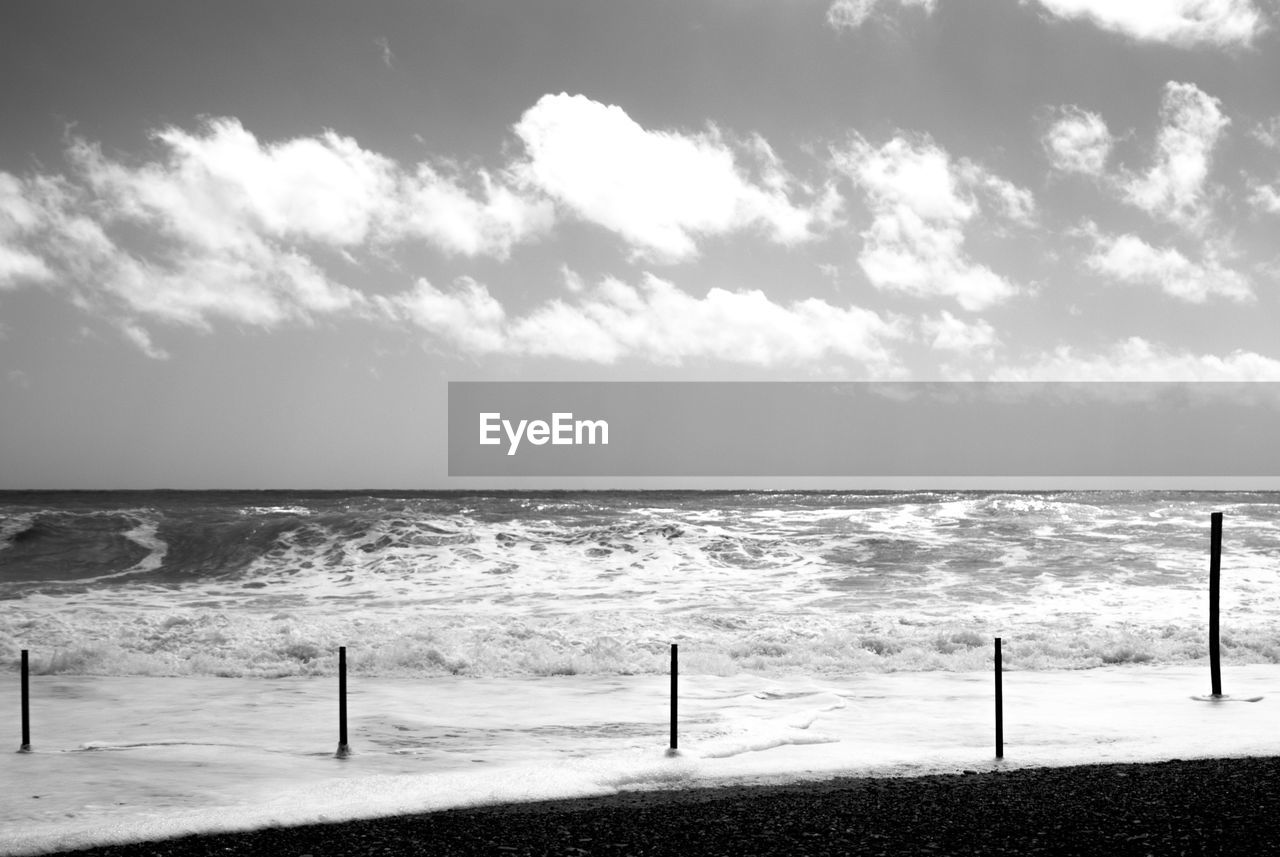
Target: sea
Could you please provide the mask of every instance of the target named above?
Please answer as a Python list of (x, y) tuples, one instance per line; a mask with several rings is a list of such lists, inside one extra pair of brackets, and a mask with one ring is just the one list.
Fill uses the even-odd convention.
[[(0, 492), (0, 734), (15, 752), (0, 752), (0, 854), (28, 854), (146, 838), (537, 799), (734, 782), (782, 782), (844, 775), (885, 776), (1092, 762), (1280, 753), (1280, 492), (1076, 491), (1002, 492), (489, 491), (399, 492), (225, 491)], [(1223, 513), (1220, 614), (1223, 696), (1209, 695), (1210, 520)], [(29, 665), (29, 752), (21, 752), (20, 659), (25, 649)], [(348, 754), (339, 754), (339, 648), (345, 651)], [(998, 758), (994, 735), (997, 637), (1003, 735)]]

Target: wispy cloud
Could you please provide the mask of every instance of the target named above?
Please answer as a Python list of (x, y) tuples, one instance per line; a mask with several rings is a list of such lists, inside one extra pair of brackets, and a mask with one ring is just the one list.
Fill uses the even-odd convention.
[(389, 41), (385, 36), (375, 39), (375, 44), (379, 49), (382, 61), (387, 68), (392, 68), (394, 60), (394, 56)]
[(734, 291), (711, 289), (700, 299), (655, 276), (646, 275), (636, 287), (611, 277), (567, 300), (554, 299), (512, 318), (483, 285), (465, 278), (446, 291), (420, 279), (411, 292), (376, 300), (388, 318), (410, 321), (440, 340), (469, 353), (551, 357), (606, 365), (629, 359), (654, 364), (680, 365), (689, 361), (712, 360), (763, 367), (820, 365), (827, 361), (854, 361), (868, 377), (894, 377), (901, 371), (891, 345), (909, 336), (905, 321), (856, 307), (838, 307), (814, 298), (783, 304), (774, 301), (758, 290)]
[(125, 337), (151, 359), (163, 360), (169, 358), (168, 352), (153, 343), (151, 335), (143, 328), (135, 324), (126, 322), (120, 325), (121, 331)]
[(1280, 361), (1250, 351), (1236, 350), (1225, 356), (1195, 353), (1163, 346), (1139, 337), (1131, 337), (1099, 351), (1091, 352), (1064, 345), (1026, 361), (1023, 365), (1003, 368), (992, 374), (992, 380), (1015, 381), (1205, 381), (1225, 382), (1248, 381), (1280, 381)]
[(937, 316), (923, 319), (921, 326), (930, 347), (934, 350), (989, 358), (1000, 343), (994, 327), (987, 321), (980, 319), (969, 321), (959, 318), (944, 310)]
[(1280, 116), (1273, 116), (1264, 121), (1256, 123), (1251, 131), (1251, 135), (1265, 147), (1274, 150), (1280, 150)]
[(52, 272), (43, 258), (29, 247), (30, 237), (45, 226), (46, 215), (36, 197), (36, 190), (30, 183), (4, 172), (0, 172), (0, 291), (29, 283), (47, 281), (52, 277)]
[(1256, 182), (1251, 186), (1248, 202), (1258, 211), (1271, 214), (1280, 213), (1280, 192), (1275, 184), (1267, 184)]
[(836, 0), (828, 8), (826, 17), (828, 25), (837, 30), (846, 30), (857, 29), (878, 13), (883, 13), (887, 7), (909, 7), (923, 10), (927, 14), (932, 13), (936, 6), (936, 0)]
[(1089, 21), (1099, 28), (1120, 34), (1138, 41), (1169, 44), (1184, 47), (1210, 46), (1223, 47), (1246, 47), (1267, 29), (1267, 23), (1257, 4), (1249, 0), (1144, 0), (1140, 2), (1121, 0), (1034, 0), (1039, 6), (1058, 18)]

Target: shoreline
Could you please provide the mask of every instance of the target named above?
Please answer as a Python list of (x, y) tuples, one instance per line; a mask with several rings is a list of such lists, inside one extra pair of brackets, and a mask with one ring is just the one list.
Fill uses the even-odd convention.
[(1020, 855), (1143, 855), (1272, 853), (1280, 846), (1280, 755), (1047, 767), (902, 777), (848, 777), (775, 785), (703, 786), (677, 790), (622, 791), (612, 795), (485, 806), (357, 820), (202, 835), (45, 853), (91, 857), (192, 857), (269, 854), (320, 857), (390, 855), (695, 854), (705, 857), (751, 854)]

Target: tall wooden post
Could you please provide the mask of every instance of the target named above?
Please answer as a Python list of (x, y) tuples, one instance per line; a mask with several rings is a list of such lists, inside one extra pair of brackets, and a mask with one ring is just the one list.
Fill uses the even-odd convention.
[(672, 643), (670, 649), (670, 735), (669, 750), (676, 751), (678, 746), (677, 729), (677, 712), (678, 652), (677, 644)]
[(346, 651), (345, 646), (340, 646), (338, 671), (339, 685), (339, 744), (335, 755), (339, 758), (344, 758), (350, 754), (350, 749), (348, 743), (346, 693)]
[(1211, 516), (1211, 541), (1209, 607), (1209, 647), (1212, 693), (1214, 697), (1222, 697), (1219, 627), (1219, 595), (1223, 513), (1214, 511)]
[(996, 756), (997, 760), (1003, 758), (1003, 715), (1002, 670), (1001, 638), (997, 637), (994, 642), (994, 671), (995, 693), (995, 734)]
[(29, 695), (29, 669), (28, 650), (24, 649), (21, 652), (21, 726), (22, 736), (19, 752), (30, 752)]

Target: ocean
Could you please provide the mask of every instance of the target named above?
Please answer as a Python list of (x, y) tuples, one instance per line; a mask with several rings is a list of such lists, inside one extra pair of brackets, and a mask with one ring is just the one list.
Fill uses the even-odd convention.
[[(32, 753), (0, 755), (0, 853), (18, 854), (147, 836), (642, 788), (854, 774), (884, 775), (1006, 766), (1277, 752), (1270, 707), (1280, 704), (1280, 492), (174, 492), (0, 492), (0, 650), (8, 675), (0, 689), (0, 726), (19, 747), (18, 652), (30, 650)], [(1221, 610), (1226, 700), (1207, 703), (1207, 591), (1210, 513), (1224, 512)], [(1002, 638), (1007, 756), (997, 762), (992, 747), (993, 641)], [(337, 647), (347, 647), (350, 755), (337, 759)], [(679, 644), (679, 751), (668, 754), (670, 649)]]

